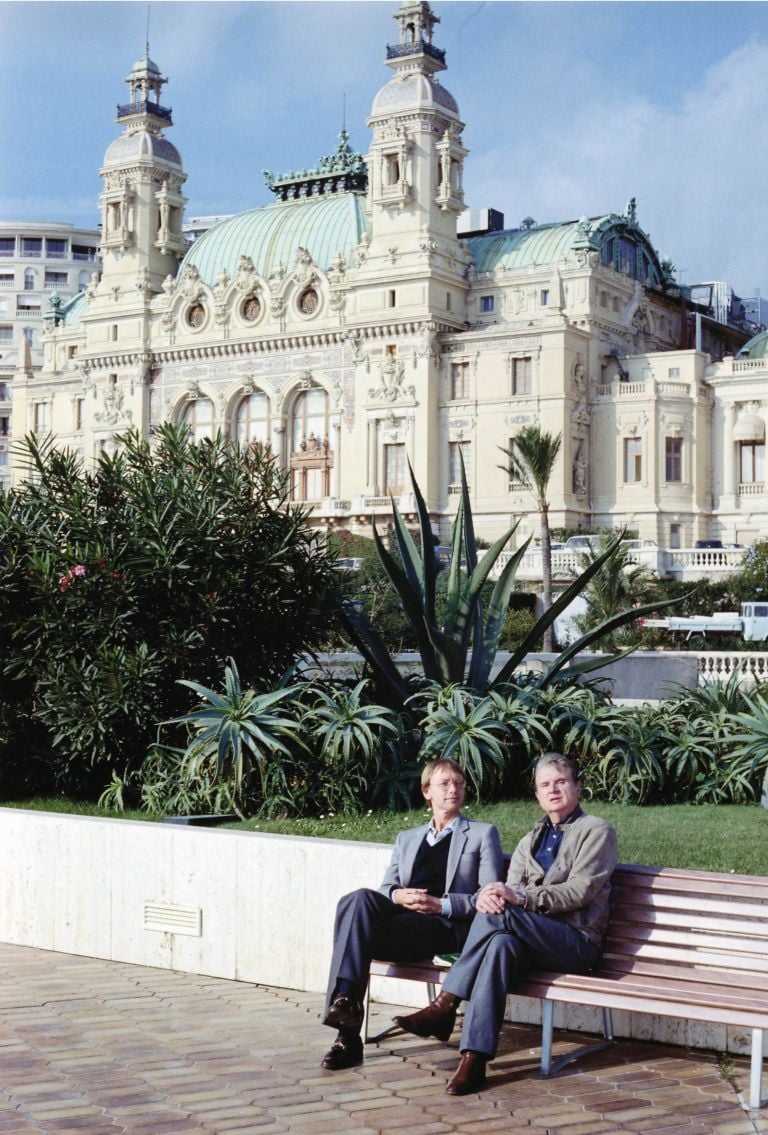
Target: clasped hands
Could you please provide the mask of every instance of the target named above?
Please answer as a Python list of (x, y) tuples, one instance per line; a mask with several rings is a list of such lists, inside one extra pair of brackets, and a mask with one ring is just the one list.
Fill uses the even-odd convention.
[(429, 895), (427, 891), (421, 888), (410, 888), (400, 887), (392, 893), (392, 901), (410, 910), (422, 913), (435, 914), (440, 914), (442, 910), (442, 905), (439, 898)]
[(478, 912), (488, 914), (501, 914), (507, 906), (521, 905), (515, 891), (501, 882), (493, 882), (483, 887), (478, 893), (475, 905)]

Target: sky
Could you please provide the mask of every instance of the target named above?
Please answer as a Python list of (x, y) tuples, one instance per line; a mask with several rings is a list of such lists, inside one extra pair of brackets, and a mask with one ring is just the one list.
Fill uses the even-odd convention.
[[(433, 42), (446, 49), (448, 69), (439, 77), (457, 101), (466, 127), (465, 199), (468, 206), (497, 208), (511, 228), (530, 215), (539, 223), (622, 212), (631, 196), (637, 199), (637, 219), (661, 255), (671, 258), (683, 283), (725, 279), (741, 297), (768, 291), (765, 187), (768, 183), (768, 3), (731, 1), (632, 2), (432, 0), (440, 21)], [(175, 120), (167, 135), (180, 150), (186, 171), (187, 216), (237, 213), (271, 201), (262, 173), (308, 168), (334, 150), (344, 114), (354, 148), (366, 153), (370, 137), (366, 122), (374, 96), (392, 75), (384, 63), (386, 43), (397, 43), (396, 0), (217, 2), (153, 1), (149, 9), (150, 56), (169, 80), (162, 97)], [(143, 1), (0, 0), (0, 220), (67, 221), (92, 228), (98, 223), (99, 169), (106, 149), (119, 132), (114, 109), (128, 94), (123, 79), (144, 52), (149, 6)]]

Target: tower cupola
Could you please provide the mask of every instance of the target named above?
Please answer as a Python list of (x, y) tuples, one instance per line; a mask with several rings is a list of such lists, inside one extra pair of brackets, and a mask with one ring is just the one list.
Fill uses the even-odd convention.
[(441, 21), (433, 12), (427, 0), (403, 0), (400, 10), (394, 15), (400, 26), (400, 43), (387, 46), (387, 65), (399, 72), (416, 68), (430, 74), (445, 69), (445, 51), (434, 47), (432, 41), (434, 26)]
[(124, 132), (108, 147), (100, 173), (104, 183), (101, 199), (104, 276), (113, 285), (121, 277), (132, 284), (139, 274), (148, 284), (150, 292), (156, 292), (167, 275), (174, 275), (186, 249), (182, 228), (185, 199), (180, 190), (186, 178), (178, 150), (164, 135), (164, 130), (172, 125), (171, 109), (161, 105), (162, 89), (167, 81), (150, 57), (148, 43), (143, 58), (135, 63), (125, 81), (130, 91), (130, 101), (117, 107), (117, 120)]

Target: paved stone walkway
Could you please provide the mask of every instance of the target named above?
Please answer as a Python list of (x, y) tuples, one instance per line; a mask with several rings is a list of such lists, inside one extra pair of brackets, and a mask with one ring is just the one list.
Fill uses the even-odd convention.
[[(747, 1061), (738, 1059), (722, 1070), (715, 1055), (637, 1042), (622, 1042), (614, 1050), (591, 1057), (550, 1081), (536, 1075), (536, 1029), (507, 1027), (486, 1092), (458, 1100), (444, 1095), (445, 1080), (457, 1061), (456, 1048), (403, 1036), (368, 1049), (364, 1066), (337, 1074), (322, 1071), (318, 1064), (333, 1034), (319, 1024), (320, 996), (0, 944), (0, 1134), (5, 1135), (247, 1135), (429, 1135), (495, 1132), (561, 1135), (755, 1135), (768, 1133), (768, 1111), (750, 1114), (741, 1104), (747, 1085)], [(375, 1027), (391, 1018), (394, 1008), (377, 1005)], [(584, 1038), (559, 1035), (558, 1051)]]

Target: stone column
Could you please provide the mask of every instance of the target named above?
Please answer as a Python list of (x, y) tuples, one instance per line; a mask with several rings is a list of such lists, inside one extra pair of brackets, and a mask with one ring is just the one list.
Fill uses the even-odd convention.
[(723, 421), (723, 495), (733, 497), (736, 492), (736, 462), (735, 458), (733, 434), (735, 419), (735, 405), (731, 403), (724, 408)]

